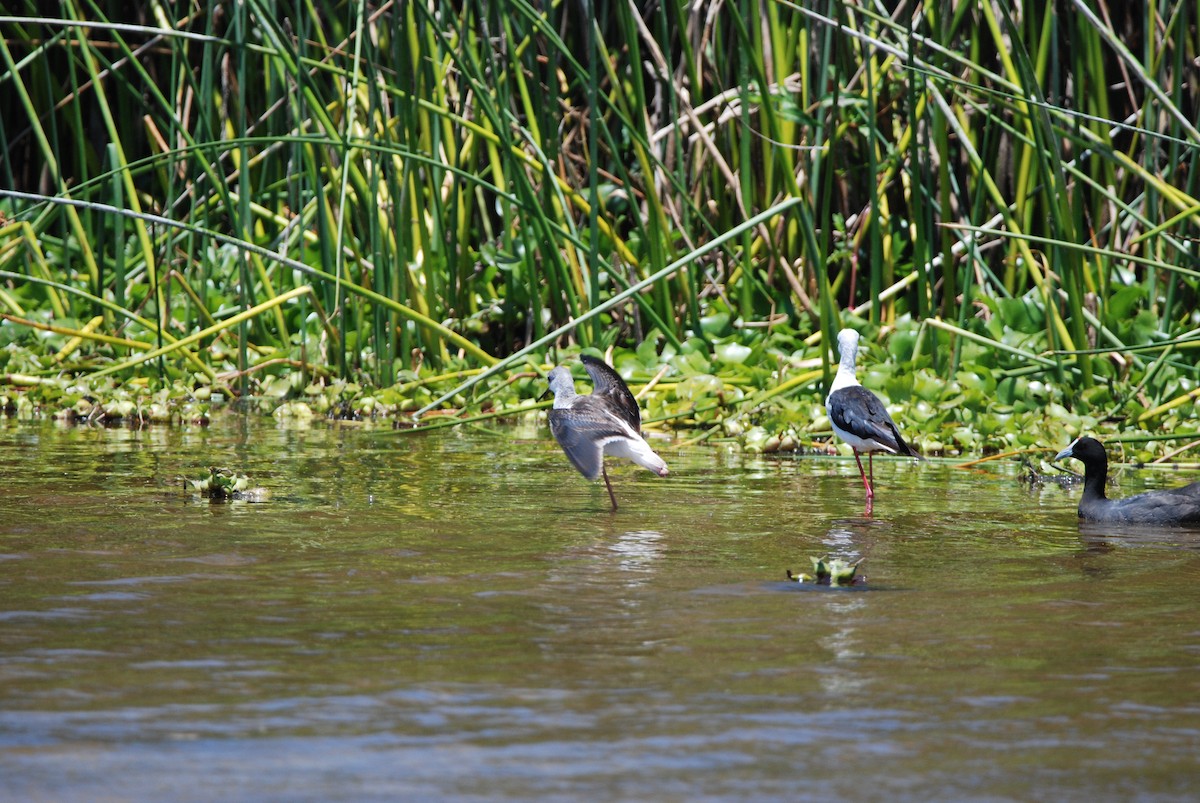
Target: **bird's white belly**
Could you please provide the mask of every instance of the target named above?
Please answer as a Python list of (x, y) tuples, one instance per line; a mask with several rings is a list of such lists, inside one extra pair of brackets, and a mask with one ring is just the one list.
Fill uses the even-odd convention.
[(649, 446), (643, 438), (618, 437), (607, 441), (603, 447), (604, 454), (627, 459), (660, 475), (665, 475), (667, 470), (665, 462)]

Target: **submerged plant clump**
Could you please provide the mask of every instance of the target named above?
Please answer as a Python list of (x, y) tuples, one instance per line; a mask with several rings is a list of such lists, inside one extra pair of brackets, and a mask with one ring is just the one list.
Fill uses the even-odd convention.
[(189, 480), (190, 485), (200, 492), (201, 496), (214, 501), (227, 501), (264, 502), (269, 499), (270, 493), (267, 489), (259, 487), (251, 487), (251, 481), (247, 476), (237, 473), (231, 469), (211, 466), (207, 475), (198, 480)]
[(788, 579), (796, 582), (835, 586), (849, 586), (867, 582), (865, 578), (856, 576), (857, 569), (863, 559), (851, 563), (839, 558), (831, 559), (827, 557), (810, 557), (813, 567), (813, 574), (794, 573), (788, 568), (787, 573)]

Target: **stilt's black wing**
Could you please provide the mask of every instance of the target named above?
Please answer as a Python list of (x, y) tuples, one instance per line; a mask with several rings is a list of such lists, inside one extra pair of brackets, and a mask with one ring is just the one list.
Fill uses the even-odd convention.
[(601, 360), (589, 355), (582, 355), (581, 359), (587, 372), (593, 381), (593, 396), (603, 397), (613, 413), (618, 415), (630, 426), (634, 433), (641, 433), (641, 423), (640, 408), (636, 399), (622, 378), (616, 371)]
[(916, 450), (904, 441), (882, 402), (872, 393), (860, 385), (843, 388), (831, 394), (828, 400), (828, 410), (832, 423), (842, 430), (863, 439), (871, 439), (897, 454), (920, 457)]

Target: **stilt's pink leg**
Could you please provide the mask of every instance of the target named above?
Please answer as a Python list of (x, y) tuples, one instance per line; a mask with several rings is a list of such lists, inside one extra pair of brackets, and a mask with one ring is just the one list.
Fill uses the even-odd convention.
[[(854, 448), (854, 454), (866, 492), (868, 501), (873, 498), (873, 475), (872, 477), (872, 481), (868, 481), (866, 472), (862, 466), (858, 450)], [(868, 453), (869, 457), (870, 462), (870, 453)]]

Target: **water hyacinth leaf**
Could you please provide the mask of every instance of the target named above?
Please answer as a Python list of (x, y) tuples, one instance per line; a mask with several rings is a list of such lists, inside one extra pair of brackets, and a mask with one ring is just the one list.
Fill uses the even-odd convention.
[(479, 255), (482, 261), (486, 264), (504, 270), (509, 270), (521, 262), (522, 258), (516, 254), (505, 250), (490, 243), (486, 243), (479, 248)]
[(724, 389), (724, 384), (719, 377), (709, 374), (691, 374), (677, 383), (675, 393), (678, 399), (695, 402), (707, 397), (713, 397), (721, 393)]
[(915, 380), (914, 374), (908, 373), (890, 376), (885, 380), (882, 387), (887, 399), (894, 403), (901, 404), (912, 399)]
[(1000, 318), (1005, 327), (1026, 334), (1035, 334), (1045, 331), (1045, 313), (1039, 304), (1027, 298), (1014, 298), (1010, 299), (999, 299), (997, 303), (997, 311)]
[(1028, 380), (1023, 377), (1007, 377), (998, 382), (996, 392), (998, 401), (1003, 405), (1012, 406), (1018, 398), (1023, 396), (1023, 389), (1027, 384)]
[(1108, 320), (1111, 326), (1133, 316), (1135, 310), (1139, 308), (1148, 295), (1146, 288), (1140, 285), (1127, 285), (1118, 287), (1109, 297), (1107, 303)]
[(946, 382), (928, 371), (920, 371), (913, 375), (911, 389), (912, 397), (928, 403), (938, 402), (946, 393)]
[(771, 438), (771, 434), (764, 428), (760, 426), (755, 426), (745, 430), (742, 436), (742, 448), (749, 453), (756, 454), (762, 453), (767, 442)]
[(725, 312), (720, 312), (715, 314), (707, 316), (701, 318), (701, 327), (705, 334), (714, 337), (723, 337), (731, 334), (731, 317), (729, 313)]
[(865, 369), (860, 369), (859, 376), (861, 383), (866, 387), (877, 391), (883, 388), (886, 382), (892, 377), (896, 370), (896, 366), (889, 364), (873, 363)]
[(937, 420), (938, 416), (938, 411), (936, 407), (928, 401), (924, 400), (920, 400), (914, 405), (910, 405), (906, 408), (907, 418), (921, 424), (926, 424), (931, 421)]
[[(642, 366), (648, 368), (658, 362), (659, 356), (656, 346), (656, 340), (651, 332), (636, 348), (636, 355)], [(669, 360), (672, 354), (668, 354), (664, 349), (663, 360)]]
[(1000, 414), (992, 413), (986, 413), (975, 418), (973, 422), (976, 430), (985, 438), (989, 438), (994, 435), (1003, 431), (1008, 417)]
[(893, 360), (899, 363), (905, 363), (912, 360), (918, 340), (916, 331), (911, 330), (898, 331), (887, 340), (887, 349)]
[(963, 363), (961, 368), (955, 375), (956, 380), (965, 388), (970, 388), (989, 395), (995, 392), (997, 385), (996, 379), (990, 369), (976, 363)]
[(1095, 409), (1103, 408), (1109, 405), (1113, 402), (1113, 397), (1111, 388), (1106, 384), (1098, 384), (1086, 389), (1081, 393), (1081, 398), (1090, 408)]
[(736, 342), (726, 342), (715, 346), (716, 355), (719, 361), (728, 365), (741, 365), (749, 358), (753, 351), (750, 347)]
[(860, 561), (850, 562), (840, 558), (816, 557), (810, 557), (810, 562), (812, 566), (812, 574), (804, 573), (795, 573), (788, 569), (785, 574), (790, 581), (802, 583), (813, 583), (818, 585), (845, 586), (853, 585), (857, 582), (856, 573)]
[(1131, 345), (1141, 345), (1150, 343), (1161, 337), (1158, 318), (1154, 311), (1147, 309), (1141, 309), (1133, 318), (1128, 320), (1124, 325), (1118, 324), (1117, 329), (1118, 337), (1124, 342)]
[(830, 577), (830, 572), (825, 562), (826, 558), (809, 557), (813, 568), (813, 572), (816, 577), (818, 582), (828, 581)]
[(673, 358), (670, 363), (682, 376), (693, 376), (699, 374), (711, 374), (712, 366), (707, 357), (707, 350), (695, 349), (688, 349), (689, 341), (684, 343), (684, 350)]

